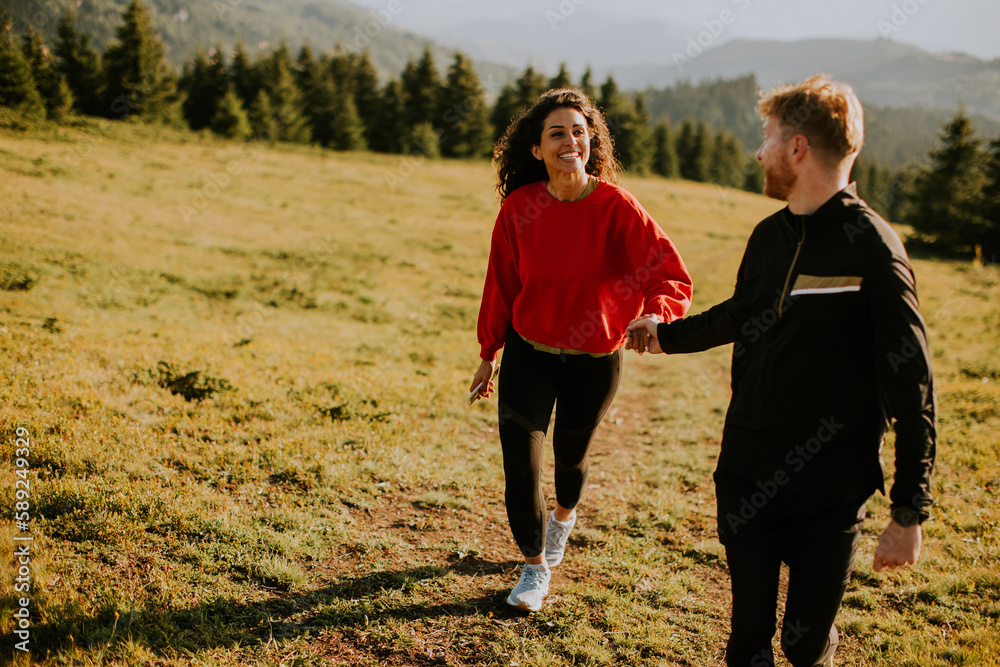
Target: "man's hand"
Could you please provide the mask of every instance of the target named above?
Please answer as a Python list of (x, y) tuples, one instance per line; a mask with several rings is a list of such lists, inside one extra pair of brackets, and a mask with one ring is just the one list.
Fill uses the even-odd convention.
[(919, 557), (922, 541), (921, 529), (919, 524), (905, 527), (900, 525), (894, 520), (890, 520), (890, 523), (879, 538), (879, 543), (873, 558), (873, 568), (875, 572), (916, 563)]
[(661, 321), (658, 315), (645, 315), (632, 321), (627, 328), (627, 334), (626, 349), (636, 350), (640, 355), (647, 351), (651, 353), (662, 353), (657, 336), (657, 326)]

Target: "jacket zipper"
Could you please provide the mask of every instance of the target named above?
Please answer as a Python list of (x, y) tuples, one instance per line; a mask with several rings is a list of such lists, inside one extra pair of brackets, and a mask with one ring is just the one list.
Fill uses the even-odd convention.
[(803, 244), (805, 239), (805, 230), (804, 217), (799, 217), (802, 232), (797, 244), (796, 251), (794, 255), (786, 277), (779, 302), (778, 311), (779, 318), (783, 316), (783, 306), (789, 285), (790, 279), (792, 275)]

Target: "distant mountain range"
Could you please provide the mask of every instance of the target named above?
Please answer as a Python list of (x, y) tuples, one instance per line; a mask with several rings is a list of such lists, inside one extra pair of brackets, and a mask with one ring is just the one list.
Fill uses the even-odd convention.
[[(399, 22), (417, 7), (399, 0), (384, 2), (379, 10), (366, 9), (346, 0), (214, 0), (184, 5), (176, 0), (145, 0), (168, 47), (168, 56), (178, 67), (198, 49), (209, 50), (217, 44), (228, 50), (241, 40), (253, 54), (268, 51), (285, 39), (294, 52), (308, 41), (316, 52), (330, 52), (336, 47), (369, 50), (376, 68), (385, 76), (398, 74), (409, 59), (414, 59), (430, 44), (440, 68), (444, 71), (456, 47), (472, 57), (489, 93), (496, 95), (502, 82), (517, 75), (528, 64), (551, 75), (565, 62), (576, 79), (589, 65), (598, 83), (611, 72), (622, 90), (662, 88), (683, 80), (695, 81), (753, 73), (764, 87), (825, 72), (853, 84), (864, 102), (893, 107), (914, 107), (952, 111), (962, 104), (970, 114), (1000, 119), (1000, 58), (989, 61), (961, 54), (932, 54), (913, 46), (886, 40), (817, 39), (788, 42), (738, 39), (724, 42), (728, 32), (722, 20), (678, 27), (651, 13), (646, 19), (615, 18), (601, 4), (564, 2), (558, 11), (541, 8), (509, 19), (479, 19), (447, 27), (425, 36), (402, 29)], [(77, 5), (78, 25), (101, 48), (113, 39), (126, 0), (88, 0)], [(17, 29), (32, 21), (51, 40), (55, 38), (56, 4), (46, 0), (11, 0), (7, 9)]]
[[(410, 59), (417, 60), (426, 46), (430, 46), (441, 71), (445, 71), (456, 49), (438, 44), (431, 39), (400, 28), (393, 13), (386, 9), (383, 15), (371, 12), (345, 0), (206, 0), (186, 3), (182, 0), (141, 0), (151, 13), (155, 27), (166, 44), (168, 58), (178, 69), (200, 49), (207, 52), (219, 45), (224, 52), (229, 52), (241, 41), (253, 57), (268, 53), (285, 40), (294, 55), (307, 42), (316, 54), (332, 52), (338, 45), (345, 50), (369, 50), (374, 66), (383, 76), (398, 75)], [(16, 32), (20, 32), (30, 23), (40, 30), (50, 44), (56, 39), (56, 26), (63, 13), (71, 8), (77, 13), (77, 29), (91, 38), (91, 43), (100, 50), (115, 40), (116, 30), (121, 23), (121, 14), (130, 0), (89, 0), (69, 2), (54, 2), (50, 0), (7, 0), (5, 8)], [(498, 91), (503, 81), (516, 73), (512, 68), (484, 61), (477, 63), (478, 74)]]
[(697, 81), (722, 77), (732, 78), (753, 72), (763, 87), (800, 80), (816, 73), (826, 73), (852, 84), (864, 102), (897, 107), (921, 106), (925, 108), (953, 111), (962, 103), (969, 113), (1000, 119), (1000, 58), (989, 61), (963, 54), (932, 54), (917, 47), (888, 40), (813, 39), (797, 41), (752, 40), (742, 39), (724, 41), (728, 33), (721, 21), (696, 27), (679, 27), (657, 19), (615, 19), (610, 15), (581, 9), (569, 15), (540, 11), (517, 18), (501, 20), (477, 19), (431, 35), (440, 43), (460, 48), (474, 58), (521, 68), (528, 64), (553, 73), (563, 61), (577, 77), (589, 65), (599, 81), (611, 72), (622, 89), (664, 88), (682, 80)]
[(1000, 60), (986, 61), (964, 54), (930, 54), (916, 47), (885, 40), (862, 41), (838, 39), (817, 39), (794, 42), (736, 40), (707, 51), (678, 68), (673, 66), (622, 69), (615, 74), (623, 86), (633, 87), (670, 85), (681, 79), (729, 78), (753, 71), (764, 88), (782, 82), (797, 81), (817, 73), (827, 73), (854, 86), (862, 100), (884, 106), (954, 110), (962, 103), (969, 113), (1000, 119)]
[[(178, 68), (199, 49), (208, 50), (218, 45), (228, 52), (241, 40), (253, 56), (266, 54), (285, 39), (294, 54), (307, 42), (319, 54), (335, 49), (368, 50), (378, 71), (386, 78), (398, 75), (406, 64), (430, 45), (441, 74), (445, 72), (456, 48), (475, 59), (480, 77), (490, 99), (529, 64), (551, 76), (565, 62), (576, 81), (589, 65), (596, 84), (613, 74), (621, 90), (648, 90), (653, 113), (666, 113), (671, 93), (665, 89), (682, 81), (730, 79), (752, 72), (763, 88), (824, 72), (853, 84), (870, 111), (870, 151), (886, 164), (899, 165), (930, 147), (945, 118), (962, 104), (983, 136), (994, 138), (1000, 131), (1000, 58), (989, 61), (962, 54), (931, 54), (916, 47), (887, 40), (818, 39), (790, 42), (735, 39), (727, 42), (724, 24), (676, 27), (653, 13), (644, 20), (611, 17), (596, 3), (584, 3), (575, 11), (530, 10), (513, 0), (521, 18), (483, 19), (449, 25), (426, 36), (402, 29), (403, 20), (418, 7), (403, 0), (389, 0), (370, 10), (344, 0), (212, 0), (184, 6), (179, 0), (143, 0), (167, 46), (169, 58)], [(77, 5), (78, 29), (89, 35), (98, 49), (113, 41), (126, 0), (86, 0)], [(7, 9), (16, 31), (32, 22), (52, 42), (62, 9), (49, 0), (10, 0)], [(718, 110), (711, 104), (683, 109), (673, 105), (671, 120), (679, 123), (688, 113), (734, 131), (748, 147), (758, 141), (755, 117), (750, 128), (710, 120)], [(753, 117), (752, 93), (735, 104)], [(568, 0), (559, 7), (578, 6)]]

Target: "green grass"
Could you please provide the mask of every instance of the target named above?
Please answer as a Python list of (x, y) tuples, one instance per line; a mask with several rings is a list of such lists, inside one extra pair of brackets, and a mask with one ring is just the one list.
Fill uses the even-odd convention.
[[(13, 517), (16, 428), (31, 433), (32, 653), (14, 660), (59, 665), (413, 665), (720, 665), (728, 623), (728, 579), (714, 524), (713, 470), (728, 396), (728, 348), (686, 357), (628, 357), (622, 387), (594, 450), (591, 477), (567, 560), (555, 574), (549, 603), (541, 613), (525, 617), (504, 605), (519, 559), (507, 530), (494, 401), (465, 405), (467, 385), (478, 363), (475, 324), (496, 204), (489, 164), (225, 143), (196, 134), (135, 125), (86, 123), (40, 133), (0, 132), (0, 373), (0, 433), (6, 482), (0, 488), (0, 509)], [(1000, 269), (918, 258), (914, 262), (934, 351), (941, 416), (935, 519), (926, 525), (923, 557), (915, 568), (875, 576), (869, 562), (888, 510), (884, 498), (873, 498), (854, 578), (838, 621), (842, 631), (841, 665), (995, 665), (1000, 654), (997, 501), (1000, 485)], [(777, 203), (745, 193), (662, 179), (629, 179), (625, 182), (677, 243), (696, 282), (695, 313), (728, 296), (748, 233)], [(16, 600), (10, 586), (0, 596), (0, 632), (11, 638)], [(12, 548), (16, 527), (9, 520), (0, 525), (0, 541)], [(15, 563), (7, 557), (0, 570), (12, 582)]]

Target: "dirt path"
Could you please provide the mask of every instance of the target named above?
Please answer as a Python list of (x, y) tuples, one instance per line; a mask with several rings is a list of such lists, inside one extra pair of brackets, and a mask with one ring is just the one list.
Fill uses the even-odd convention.
[[(373, 508), (351, 510), (357, 524), (373, 535), (401, 546), (386, 560), (383, 579), (408, 580), (400, 587), (419, 586), (424, 577), (431, 588), (441, 582), (437, 593), (424, 593), (431, 601), (420, 609), (390, 607), (382, 612), (406, 622), (411, 634), (404, 651), (388, 654), (358, 627), (326, 633), (315, 641), (316, 649), (335, 664), (406, 665), (471, 665), (466, 656), (481, 655), (484, 647), (471, 647), (469, 642), (488, 642), (493, 635), (537, 636), (546, 622), (508, 608), (504, 601), (521, 562), (507, 525), (501, 489), (478, 505), (457, 508), (431, 507), (419, 501), (426, 489), (414, 489), (381, 497)], [(640, 396), (619, 396), (610, 422), (603, 424), (592, 454), (591, 503), (584, 502), (579, 509), (580, 526), (602, 525), (610, 511), (629, 512), (635, 500), (621, 497), (614, 489), (630, 483), (638, 466), (651, 455), (652, 446), (640, 443), (647, 406)], [(729, 582), (724, 565), (717, 557), (694, 561), (688, 574), (699, 582), (694, 603), (715, 612), (693, 619), (682, 614), (677, 617), (677, 631), (690, 636), (705, 636), (704, 664), (721, 664), (722, 648), (718, 640), (728, 632)], [(327, 586), (340, 587), (344, 593), (360, 597), (377, 589), (370, 555), (355, 553), (345, 548), (316, 564), (313, 571)], [(680, 556), (691, 553), (691, 544), (715, 539), (714, 503), (706, 502), (695, 514), (680, 518), (668, 546)], [(568, 558), (555, 572), (547, 605), (556, 609), (566, 598), (559, 592), (572, 583), (601, 587), (609, 576), (586, 558)], [(691, 497), (712, 498), (710, 474), (687, 489)], [(570, 546), (585, 550), (591, 547), (579, 536)], [(689, 665), (682, 661), (664, 664)]]

